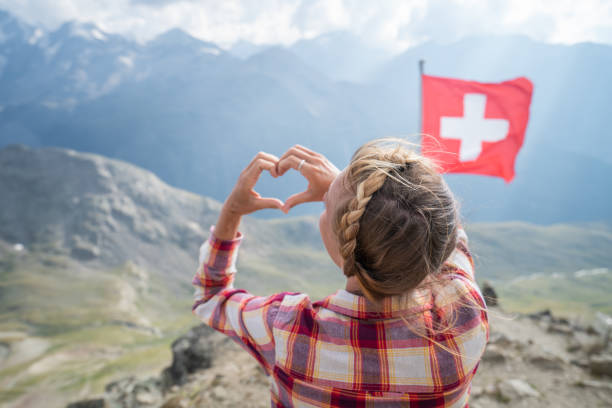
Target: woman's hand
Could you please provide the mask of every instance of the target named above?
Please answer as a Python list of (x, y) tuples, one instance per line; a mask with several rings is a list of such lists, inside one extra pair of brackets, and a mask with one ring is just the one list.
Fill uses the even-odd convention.
[[(323, 155), (300, 145), (295, 145), (284, 154), (277, 163), (277, 175), (281, 176), (290, 168), (298, 170), (309, 182), (307, 189), (304, 191), (293, 195), (289, 197), (281, 208), (286, 213), (293, 207), (298, 204), (306, 202), (322, 201), (324, 195), (335, 178), (341, 171), (335, 166)], [(303, 164), (299, 166), (303, 159)]]
[(276, 198), (263, 198), (254, 189), (260, 175), (263, 170), (269, 171), (273, 178), (278, 176), (276, 165), (279, 160), (276, 156), (263, 152), (259, 152), (241, 173), (236, 184), (224, 204), (224, 209), (233, 214), (241, 216), (247, 214), (266, 208), (275, 208), (282, 209), (283, 205), (282, 201)]
[(236, 184), (224, 203), (217, 222), (214, 229), (214, 234), (218, 239), (227, 240), (237, 239), (239, 226), (242, 216), (264, 208), (277, 208), (282, 209), (284, 203), (280, 200), (275, 198), (263, 198), (253, 189), (260, 175), (263, 170), (268, 170), (273, 177), (278, 177), (278, 173), (276, 167), (278, 160), (276, 156), (263, 152), (259, 152), (241, 173)]

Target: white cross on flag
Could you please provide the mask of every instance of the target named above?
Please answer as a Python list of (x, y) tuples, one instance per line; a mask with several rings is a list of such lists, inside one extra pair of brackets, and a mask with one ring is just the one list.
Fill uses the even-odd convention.
[(502, 177), (509, 183), (514, 178), (514, 163), (519, 150), (522, 146), (529, 115), (529, 109), (533, 87), (532, 83), (525, 77), (499, 83), (484, 83), (423, 75), (422, 80), (423, 89), (422, 112), (423, 133), (422, 154), (431, 158), (439, 165), (442, 172), (481, 174)]

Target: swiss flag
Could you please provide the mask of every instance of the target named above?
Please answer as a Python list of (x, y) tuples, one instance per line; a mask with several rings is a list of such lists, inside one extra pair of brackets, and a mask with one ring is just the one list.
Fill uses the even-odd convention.
[(422, 75), (422, 134), (422, 154), (433, 159), (440, 167), (442, 172), (455, 173), (471, 173), (502, 177), (507, 183), (514, 178), (514, 162), (523, 142), (528, 119), (533, 86), (530, 80), (523, 77), (499, 83), (484, 83)]

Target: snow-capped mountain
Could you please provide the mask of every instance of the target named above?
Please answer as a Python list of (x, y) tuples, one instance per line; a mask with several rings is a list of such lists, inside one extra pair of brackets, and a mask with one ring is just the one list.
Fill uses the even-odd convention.
[[(479, 176), (449, 175), (448, 180), (463, 202), (463, 210), (469, 219), (482, 221), (519, 220), (541, 223), (564, 221), (612, 220), (609, 183), (612, 172), (612, 147), (606, 125), (612, 112), (611, 77), (607, 71), (612, 64), (612, 47), (600, 44), (551, 45), (520, 37), (471, 38), (452, 44), (422, 44), (387, 61), (388, 55), (361, 43), (357, 37), (335, 32), (288, 47), (265, 46), (241, 57), (176, 28), (142, 45), (116, 34), (108, 33), (93, 24), (69, 22), (50, 32), (26, 24), (0, 11), (0, 147), (10, 143), (58, 146), (93, 152), (129, 161), (152, 171), (170, 184), (223, 201), (243, 167), (260, 149), (280, 156), (290, 146), (299, 142), (325, 154), (340, 167), (345, 166), (354, 150), (366, 140), (384, 136), (405, 136), (417, 133), (418, 95), (417, 60), (427, 59), (426, 71), (431, 74), (484, 81), (499, 81), (525, 75), (536, 84), (525, 142), (516, 162), (517, 178), (508, 186), (500, 180)], [(297, 179), (269, 180), (264, 177), (258, 187), (260, 194), (287, 197), (304, 181)], [(321, 210), (314, 203), (295, 210), (310, 213)], [(361, 81), (347, 80), (353, 75)]]

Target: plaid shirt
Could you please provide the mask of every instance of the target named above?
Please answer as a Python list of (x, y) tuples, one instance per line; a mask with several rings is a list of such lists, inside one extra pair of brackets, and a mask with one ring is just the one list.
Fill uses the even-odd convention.
[[(467, 246), (467, 237), (462, 229), (458, 246), (444, 266), (448, 281), (437, 291), (420, 287), (406, 295), (390, 297), (384, 300), (382, 308), (376, 307), (365, 298), (342, 289), (320, 301), (312, 302), (306, 294), (285, 292), (265, 297), (257, 296), (232, 286), (238, 249), (243, 236), (239, 231), (234, 240), (219, 240), (214, 235), (214, 226), (210, 226), (210, 238), (200, 248), (200, 266), (192, 282), (196, 289), (193, 313), (206, 324), (231, 337), (256, 358), (270, 376), (272, 407), (467, 407), (471, 383), (489, 336), (488, 320), (485, 310), (467, 306), (474, 303), (487, 308), (473, 277), (473, 261)], [(406, 323), (430, 329), (435, 322), (444, 322), (453, 303), (457, 312), (453, 331), (432, 336), (435, 342), (414, 333)]]

